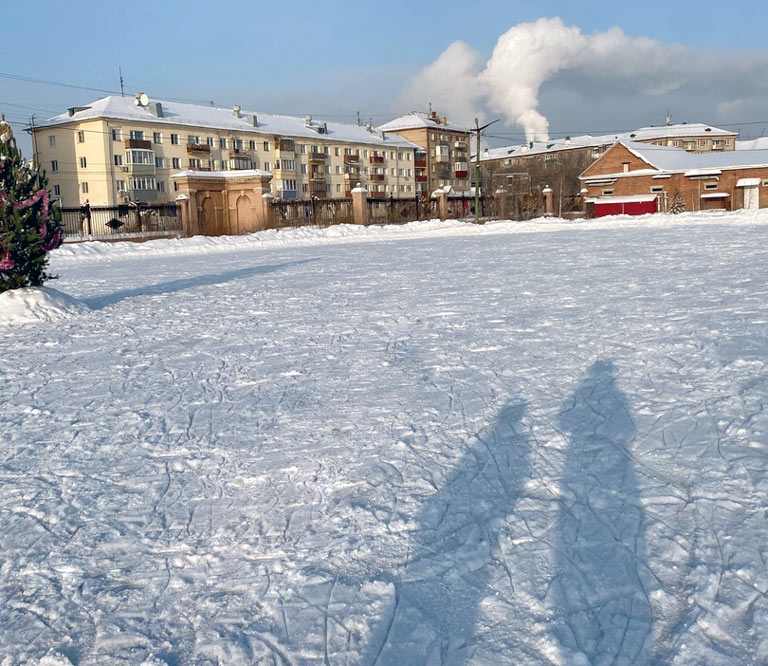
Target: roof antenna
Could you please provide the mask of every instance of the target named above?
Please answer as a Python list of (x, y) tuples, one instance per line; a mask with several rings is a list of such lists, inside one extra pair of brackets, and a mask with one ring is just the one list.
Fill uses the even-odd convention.
[(119, 66), (119, 78), (120, 82), (121, 96), (124, 97), (124, 81), (122, 73), (121, 66)]
[(431, 117), (432, 111), (432, 104), (433, 103), (429, 102), (429, 113)]
[(672, 124), (672, 118), (670, 113), (669, 110), (668, 110), (666, 118), (666, 125), (669, 126)]

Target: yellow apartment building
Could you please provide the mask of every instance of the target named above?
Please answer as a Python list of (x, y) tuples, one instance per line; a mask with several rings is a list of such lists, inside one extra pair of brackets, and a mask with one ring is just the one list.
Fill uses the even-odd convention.
[(242, 110), (150, 99), (143, 93), (133, 97), (107, 96), (87, 105), (74, 107), (29, 129), (32, 138), (35, 162), (47, 173), (49, 184), (62, 206), (77, 206), (88, 200), (91, 205), (116, 205), (132, 202), (164, 203), (175, 200), (175, 182), (170, 176), (183, 170), (218, 171), (261, 169), (272, 173), (272, 195), (283, 199), (344, 198), (358, 182), (367, 187), (372, 198), (412, 198), (417, 196), (416, 164), (423, 151), (419, 144), (397, 134), (351, 124), (318, 121), (310, 116), (300, 117), (258, 113)]

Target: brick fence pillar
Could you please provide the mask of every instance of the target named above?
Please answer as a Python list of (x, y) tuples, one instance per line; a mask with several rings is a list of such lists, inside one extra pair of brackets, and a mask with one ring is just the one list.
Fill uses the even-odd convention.
[(545, 214), (547, 216), (552, 216), (554, 211), (553, 189), (547, 186), (541, 191), (544, 198)]
[(354, 223), (360, 225), (367, 226), (369, 222), (369, 218), (367, 198), (368, 192), (366, 188), (362, 187), (359, 182), (356, 187), (351, 192), (353, 203), (353, 215)]
[(438, 207), (438, 215), (441, 220), (445, 220), (449, 217), (447, 193), (445, 190), (439, 188), (433, 192), (432, 197), (437, 199)]

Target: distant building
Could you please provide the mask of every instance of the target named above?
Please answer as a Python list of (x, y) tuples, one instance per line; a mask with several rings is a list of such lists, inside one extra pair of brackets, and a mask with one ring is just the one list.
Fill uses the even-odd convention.
[(286, 199), (345, 198), (358, 181), (368, 188), (371, 198), (412, 198), (416, 196), (416, 154), (423, 155), (421, 146), (402, 137), (351, 124), (318, 121), (312, 118), (256, 113), (235, 106), (231, 109), (150, 99), (144, 94), (135, 97), (108, 96), (49, 119), (30, 129), (36, 161), (47, 174), (51, 188), (64, 206), (78, 206), (89, 199), (91, 205), (117, 205), (128, 202), (167, 202), (175, 199), (173, 174), (186, 170), (209, 172), (259, 169), (272, 173), (272, 195)]
[(559, 201), (563, 212), (581, 208), (579, 175), (617, 141), (630, 141), (677, 148), (696, 153), (733, 151), (736, 146), (737, 133), (700, 123), (682, 123), (639, 128), (631, 132), (593, 136), (585, 135), (487, 149), (481, 152), (481, 165), (485, 187), (502, 188), (511, 192), (539, 190), (546, 184), (553, 188), (555, 201)]
[(739, 150), (723, 152), (691, 153), (682, 149), (637, 142), (618, 141), (580, 175), (584, 198), (596, 216), (620, 213), (636, 214), (669, 210), (675, 198), (689, 211), (712, 210), (754, 209), (768, 207), (768, 150)]
[(429, 113), (413, 112), (395, 119), (376, 128), (379, 132), (394, 133), (419, 146), (416, 156), (416, 188), (423, 196), (438, 188), (448, 186), (459, 192), (469, 192), (470, 188), (469, 172), (470, 129), (455, 124), (433, 111)]

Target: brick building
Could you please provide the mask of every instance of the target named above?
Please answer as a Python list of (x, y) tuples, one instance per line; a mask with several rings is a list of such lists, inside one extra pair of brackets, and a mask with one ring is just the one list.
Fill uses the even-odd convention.
[(672, 200), (681, 201), (687, 211), (753, 209), (768, 207), (768, 150), (750, 150), (713, 152), (696, 154), (680, 149), (641, 143), (620, 141), (615, 144), (582, 173), (580, 180), (583, 186), (582, 193), (590, 206), (594, 206), (594, 216), (619, 212), (630, 213), (661, 212), (669, 210)]

